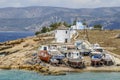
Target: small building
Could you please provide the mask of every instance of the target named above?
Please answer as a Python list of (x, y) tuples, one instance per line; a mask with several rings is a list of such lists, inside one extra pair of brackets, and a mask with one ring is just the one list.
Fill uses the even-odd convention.
[(82, 22), (76, 22), (76, 25), (71, 26), (72, 29), (77, 30), (83, 30), (85, 27)]
[(63, 25), (62, 25), (60, 26), (59, 26), (57, 30), (55, 32), (55, 38), (57, 43), (69, 43), (70, 41), (70, 29), (69, 29)]

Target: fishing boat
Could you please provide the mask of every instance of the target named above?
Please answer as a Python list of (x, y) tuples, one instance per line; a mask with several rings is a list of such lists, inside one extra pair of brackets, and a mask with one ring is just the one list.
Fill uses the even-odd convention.
[(50, 50), (49, 53), (51, 56), (51, 63), (57, 62), (57, 60), (59, 64), (62, 64), (62, 61), (65, 57), (61, 52), (56, 49), (52, 49), (54, 50)]
[(99, 52), (104, 52), (104, 50), (101, 46), (100, 48), (100, 45), (97, 43), (93, 45), (93, 50)]
[(48, 62), (50, 62), (51, 55), (49, 55), (49, 53), (45, 50), (40, 50), (38, 53), (39, 58), (43, 61)]
[(87, 56), (90, 55), (91, 49), (90, 51), (90, 46), (87, 44), (91, 44), (86, 42), (88, 41), (80, 40), (75, 42), (75, 47), (76, 45), (77, 50), (80, 50), (80, 52), (83, 56)]
[(49, 49), (49, 46), (45, 45), (42, 45), (42, 46), (38, 48), (38, 56), (41, 60), (46, 62), (50, 62), (51, 55), (48, 53)]
[(99, 66), (103, 65), (102, 56), (104, 55), (100, 52), (92, 52), (91, 59), (91, 65), (94, 66)]
[(70, 67), (77, 68), (84, 68), (85, 67), (83, 57), (81, 56), (79, 51), (70, 51), (72, 52), (68, 52), (67, 59), (68, 57), (68, 63)]
[(109, 54), (104, 54), (103, 57), (104, 65), (108, 65), (109, 66), (114, 64), (114, 61), (112, 60), (114, 60), (112, 56)]

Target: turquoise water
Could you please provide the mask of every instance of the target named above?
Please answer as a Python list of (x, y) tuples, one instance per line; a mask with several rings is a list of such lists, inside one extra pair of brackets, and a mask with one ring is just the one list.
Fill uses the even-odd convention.
[(0, 70), (0, 80), (120, 80), (120, 73), (115, 72), (107, 73), (102, 73), (104, 72), (99, 73), (91, 72), (77, 73), (68, 73), (67, 75), (59, 76), (44, 76), (35, 72), (29, 71), (15, 70)]

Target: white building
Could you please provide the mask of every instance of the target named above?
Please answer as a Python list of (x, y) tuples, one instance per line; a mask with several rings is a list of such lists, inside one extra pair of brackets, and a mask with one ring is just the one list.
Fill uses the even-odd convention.
[(55, 38), (57, 43), (69, 43), (70, 41), (70, 29), (66, 28), (64, 25), (60, 25), (62, 26), (59, 26), (57, 30), (55, 32)]
[(76, 25), (71, 26), (71, 28), (77, 30), (81, 30), (85, 28), (85, 27), (82, 22), (76, 22)]

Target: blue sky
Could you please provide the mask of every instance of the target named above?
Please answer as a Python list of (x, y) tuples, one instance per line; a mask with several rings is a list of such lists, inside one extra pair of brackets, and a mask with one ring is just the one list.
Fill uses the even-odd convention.
[(104, 7), (116, 7), (120, 6), (120, 0), (0, 0), (0, 8), (7, 7), (19, 7), (34, 6), (47, 6), (60, 7), (75, 8), (89, 8)]

